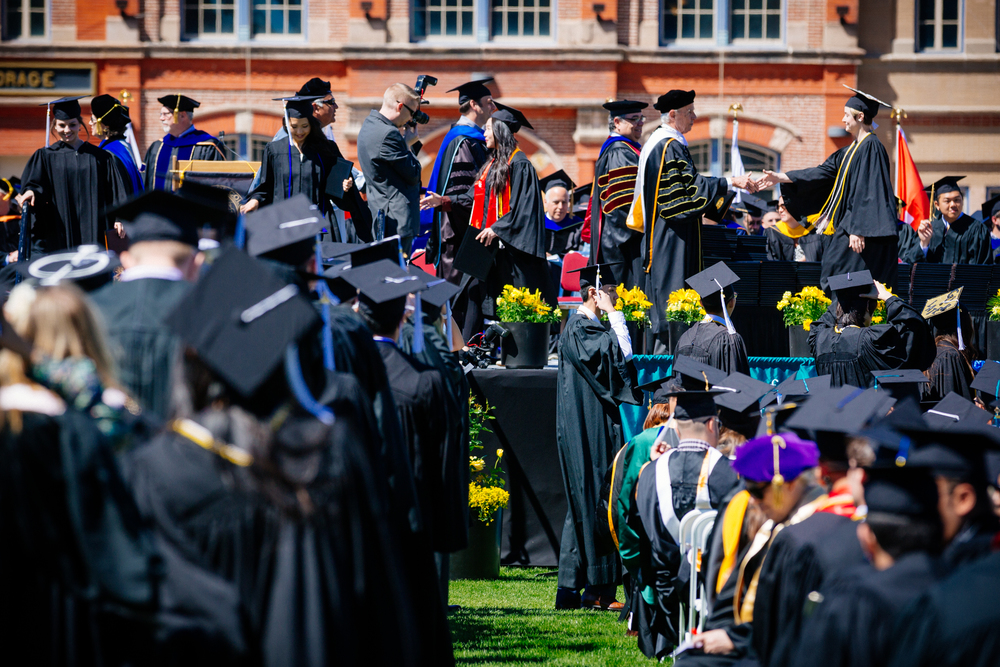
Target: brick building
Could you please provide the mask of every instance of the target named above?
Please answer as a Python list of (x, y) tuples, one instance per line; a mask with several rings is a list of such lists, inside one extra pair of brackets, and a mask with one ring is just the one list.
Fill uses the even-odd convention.
[[(905, 15), (934, 0), (883, 2), (871, 0), (419, 0), (2, 0), (0, 63), (0, 174), (16, 173), (44, 140), (44, 110), (37, 103), (66, 93), (128, 93), (141, 149), (159, 136), (157, 96), (180, 90), (201, 102), (195, 124), (209, 132), (222, 133), (234, 152), (252, 159), (280, 125), (280, 104), (269, 100), (292, 92), (313, 75), (331, 80), (340, 109), (333, 131), (349, 157), (361, 122), (390, 83), (412, 83), (422, 72), (436, 76), (441, 84), (429, 90), (431, 124), (421, 128), (425, 164), (431, 163), (441, 138), (456, 115), (456, 98), (443, 91), (476, 76), (494, 76), (496, 97), (523, 110), (537, 129), (520, 133), (522, 145), (542, 174), (562, 167), (580, 182), (589, 181), (608, 121), (600, 106), (609, 96), (649, 100), (674, 87), (697, 89), (700, 119), (688, 138), (703, 171), (721, 174), (727, 171), (731, 104), (741, 103), (740, 141), (747, 169), (811, 167), (847, 140), (839, 129), (846, 92), (841, 84), (857, 86), (862, 63), (872, 71), (859, 79), (893, 101), (892, 88), (924, 59), (947, 72), (955, 61), (963, 76), (996, 70), (995, 47), (985, 54), (986, 41), (963, 33), (963, 46), (978, 48), (977, 55), (914, 53), (924, 32), (905, 32)], [(959, 132), (995, 133), (997, 124), (986, 108), (986, 85), (962, 91), (979, 116), (959, 118)], [(942, 134), (933, 113), (925, 113), (903, 93), (899, 101), (910, 111), (914, 149)], [(986, 163), (983, 150), (938, 158), (945, 145), (920, 158), (962, 173), (967, 158)], [(994, 1), (956, 0), (968, 10), (988, 13), (995, 25)], [(894, 11), (897, 37), (881, 31)], [(877, 26), (864, 21), (867, 14), (878, 17)], [(920, 123), (930, 123), (925, 141)]]

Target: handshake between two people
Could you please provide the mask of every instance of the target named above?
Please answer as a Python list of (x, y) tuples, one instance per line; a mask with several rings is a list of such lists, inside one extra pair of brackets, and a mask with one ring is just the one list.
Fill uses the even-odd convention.
[(752, 171), (745, 174), (731, 177), (733, 187), (745, 190), (751, 193), (755, 193), (780, 183), (791, 183), (791, 180), (783, 173), (764, 170), (762, 176), (754, 180)]

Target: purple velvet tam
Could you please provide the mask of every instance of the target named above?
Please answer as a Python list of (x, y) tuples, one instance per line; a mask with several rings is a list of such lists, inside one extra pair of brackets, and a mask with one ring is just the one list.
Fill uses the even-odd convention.
[(736, 448), (736, 458), (732, 465), (733, 469), (746, 479), (755, 482), (771, 482), (774, 476), (774, 438), (779, 437), (784, 441), (784, 447), (779, 447), (779, 472), (786, 481), (791, 481), (804, 471), (818, 465), (819, 453), (818, 447), (814, 442), (802, 439), (793, 433), (788, 432), (779, 434), (761, 436), (753, 439)]

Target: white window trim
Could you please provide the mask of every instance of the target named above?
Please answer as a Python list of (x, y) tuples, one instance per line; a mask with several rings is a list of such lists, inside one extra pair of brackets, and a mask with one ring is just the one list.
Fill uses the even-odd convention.
[[(660, 43), (665, 46), (698, 47), (712, 46), (716, 44), (717, 40), (716, 36), (719, 28), (719, 9), (721, 4), (727, 4), (717, 0), (713, 0), (711, 38), (685, 38), (680, 36), (681, 28), (681, 18), (683, 14), (681, 7), (682, 0), (677, 0), (678, 8), (678, 37), (669, 40), (663, 33), (666, 0), (658, 1), (660, 12)], [(693, 12), (696, 17), (702, 16), (702, 12), (696, 8)]]
[[(779, 28), (780, 34), (779, 38), (769, 38), (763, 37), (758, 39), (745, 37), (736, 39), (732, 37), (732, 30), (733, 10), (731, 4), (731, 0), (727, 0), (727, 10), (729, 13), (729, 44), (736, 48), (758, 48), (762, 46), (782, 46), (785, 44), (787, 32), (787, 12), (789, 0), (780, 0), (779, 23)], [(766, 33), (766, 21), (762, 28)], [(766, 0), (763, 1), (766, 8)], [(749, 4), (749, 0), (745, 1)]]
[(30, 35), (30, 0), (20, 0), (22, 9), (22, 32), (21, 36), (2, 40), (6, 43), (30, 43), (51, 42), (51, 27), (52, 13), (51, 0), (44, 0), (44, 34), (39, 36), (34, 36)]
[[(309, 0), (302, 0), (301, 9), (302, 14), (301, 25), (302, 29), (300, 33), (290, 33), (272, 34), (267, 33), (253, 34), (253, 6), (254, 0), (235, 0), (235, 30), (233, 34), (219, 33), (200, 34), (187, 32), (185, 7), (188, 0), (179, 0), (179, 8), (182, 24), (182, 40), (189, 43), (214, 44), (248, 43), (261, 42), (271, 45), (279, 45), (283, 44), (294, 45), (301, 44), (308, 41)], [(245, 34), (249, 37), (240, 36)]]
[[(493, 9), (491, 0), (481, 0), (486, 12), (486, 22), (489, 33), (489, 43), (498, 45), (511, 44), (521, 47), (535, 44), (546, 45), (553, 43), (556, 38), (556, 31), (558, 20), (558, 5), (557, 0), (550, 0), (549, 13), (549, 35), (518, 36), (500, 35), (492, 33), (492, 15)], [(520, 1), (518, 9), (522, 9), (523, 0)]]
[[(458, 44), (466, 44), (478, 42), (477, 31), (479, 23), (479, 14), (483, 11), (489, 13), (491, 9), (489, 0), (474, 0), (472, 9), (473, 17), (472, 33), (468, 35), (450, 35), (444, 34), (419, 36), (415, 34), (414, 16), (417, 11), (428, 12), (428, 8), (419, 11), (415, 6), (415, 0), (410, 0), (410, 22), (411, 40), (417, 43), (433, 43), (437, 45)], [(440, 12), (449, 11), (448, 7), (442, 5)], [(460, 6), (452, 9), (460, 12), (464, 9)]]
[[(917, 54), (949, 54), (964, 53), (965, 15), (965, 0), (958, 0), (958, 35), (957, 46), (945, 48), (935, 46), (920, 50), (920, 30), (921, 26), (919, 0), (915, 1), (914, 23), (914, 42), (917, 48)], [(935, 0), (935, 17), (934, 21), (935, 29), (935, 44), (940, 44), (942, 35), (943, 18), (938, 18), (943, 12), (942, 0)]]

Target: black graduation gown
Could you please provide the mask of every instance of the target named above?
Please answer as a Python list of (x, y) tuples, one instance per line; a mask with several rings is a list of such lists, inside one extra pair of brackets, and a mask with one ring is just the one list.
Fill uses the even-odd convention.
[(930, 367), (934, 360), (935, 348), (929, 325), (923, 320), (918, 311), (898, 297), (892, 297), (886, 302), (888, 323), (875, 325), (864, 328), (848, 327), (838, 332), (832, 304), (820, 319), (812, 323), (808, 339), (819, 375), (832, 374), (831, 386), (850, 385), (861, 388), (872, 386), (875, 380), (870, 371), (909, 368), (923, 371)]
[(595, 184), (592, 191), (590, 208), (593, 251), (591, 255), (591, 263), (622, 263), (608, 268), (613, 277), (609, 282), (630, 288), (641, 284), (640, 278), (642, 267), (642, 234), (626, 227), (626, 220), (633, 197), (638, 170), (639, 153), (624, 141), (614, 141), (601, 153), (595, 165)]
[(696, 323), (685, 332), (678, 341), (676, 354), (688, 356), (696, 360), (724, 371), (729, 374), (738, 372), (749, 375), (750, 371), (746, 348), (740, 333), (729, 334), (727, 328), (713, 320)]
[[(143, 516), (154, 525), (159, 537), (195, 564), (235, 584), (245, 614), (247, 644), (254, 663), (265, 665), (310, 664), (425, 664), (415, 622), (418, 618), (399, 575), (404, 557), (388, 532), (384, 499), (373, 480), (366, 452), (354, 444), (365, 436), (350, 413), (341, 412), (329, 431), (309, 416), (291, 415), (273, 436), (270, 456), (257, 451), (253, 469), (239, 466), (170, 430), (130, 454), (133, 488)], [(197, 418), (225, 443), (234, 440), (224, 415), (207, 411)], [(378, 650), (373, 650), (368, 629), (375, 618), (380, 629)], [(351, 378), (341, 375), (341, 381), (356, 386)], [(166, 580), (167, 590), (176, 583)]]
[(36, 194), (31, 232), (32, 246), (35, 253), (48, 253), (88, 243), (106, 247), (104, 232), (113, 226), (113, 220), (104, 215), (104, 211), (127, 198), (130, 188), (122, 180), (114, 164), (115, 156), (84, 141), (76, 150), (61, 140), (48, 147), (37, 150), (28, 161), (22, 176), (22, 191), (31, 190)]
[(820, 588), (821, 599), (806, 603), (809, 607), (792, 664), (819, 667), (883, 667), (897, 639), (893, 634), (894, 617), (913, 600), (924, 593), (940, 576), (940, 567), (928, 553), (916, 552), (903, 556), (889, 569), (880, 571), (867, 564), (845, 570)]
[(400, 349), (422, 363), (439, 371), (445, 384), (447, 437), (441, 457), (442, 501), (439, 513), (435, 518), (435, 524), (440, 526), (437, 551), (454, 552), (466, 547), (468, 543), (469, 505), (468, 499), (469, 485), (469, 431), (468, 408), (470, 386), (459, 359), (436, 328), (429, 321), (430, 317), (424, 316), (424, 351), (417, 356), (412, 352), (414, 328), (408, 321), (402, 328), (399, 343)]
[[(429, 235), (426, 254), (428, 261), (436, 266), (436, 275), (457, 284), (461, 282), (463, 274), (453, 269), (455, 256), (468, 228), (472, 207), (472, 200), (462, 197), (473, 185), (482, 167), (488, 161), (488, 150), (484, 142), (471, 137), (459, 135), (445, 148), (438, 183), (439, 194), (451, 198), (451, 206), (446, 210), (435, 211)], [(446, 182), (443, 186), (440, 181), (441, 176), (446, 176)]]
[(646, 158), (643, 188), (646, 226), (642, 244), (642, 268), (646, 275), (646, 294), (654, 306), (649, 311), (652, 332), (661, 335), (667, 330), (666, 305), (670, 293), (685, 286), (684, 279), (702, 270), (701, 223), (702, 214), (716, 206), (716, 202), (728, 192), (727, 179), (704, 176), (698, 173), (688, 149), (681, 141), (665, 139), (653, 148)]
[[(813, 168), (786, 172), (795, 189), (796, 205), (803, 215), (820, 212), (829, 199), (832, 214), (831, 223), (833, 232), (822, 261), (821, 288), (826, 289), (829, 276), (868, 269), (875, 280), (890, 286), (895, 285), (898, 251), (898, 220), (895, 197), (889, 170), (889, 160), (885, 148), (874, 134), (869, 134), (859, 143), (854, 142), (835, 152), (822, 164)], [(860, 255), (849, 248), (849, 235), (865, 237), (865, 249)]]
[[(656, 594), (649, 625), (653, 637), (640, 641), (640, 648), (649, 657), (662, 657), (678, 644), (678, 606), (687, 587), (690, 574), (681, 564), (682, 558), (679, 546), (662, 520), (660, 503), (666, 500), (660, 496), (657, 481), (661, 461), (667, 465), (671, 489), (670, 500), (675, 518), (679, 520), (696, 506), (697, 485), (707, 450), (700, 450), (681, 441), (677, 449), (668, 459), (663, 457), (644, 467), (636, 487), (636, 508), (643, 530), (643, 547), (648, 540), (648, 555), (644, 560), (640, 581), (642, 586), (651, 586)], [(733, 471), (727, 458), (723, 457), (717, 461), (707, 479), (707, 486), (710, 508), (717, 509), (739, 483), (738, 475)]]
[(921, 386), (921, 401), (940, 401), (951, 391), (971, 401), (974, 397), (973, 392), (969, 387), (974, 378), (973, 369), (965, 357), (949, 339), (938, 339), (936, 346), (936, 356), (933, 363), (926, 373), (930, 382)]
[(249, 198), (259, 200), (261, 207), (290, 198), (298, 194), (305, 194), (311, 202), (325, 211), (329, 208), (326, 204), (327, 196), (325, 192), (327, 178), (336, 161), (336, 157), (330, 148), (330, 143), (325, 138), (312, 142), (305, 142), (302, 148), (302, 153), (294, 146), (290, 137), (287, 137), (268, 143), (264, 150), (261, 165), (262, 178), (258, 186), (249, 193)]
[(768, 259), (772, 261), (796, 261), (795, 255), (796, 245), (800, 248), (807, 262), (821, 262), (824, 251), (830, 240), (829, 236), (811, 233), (797, 238), (792, 238), (784, 234), (775, 226), (765, 230), (767, 246)]
[(186, 282), (151, 278), (121, 282), (112, 282), (91, 295), (91, 299), (101, 312), (107, 326), (110, 345), (122, 385), (144, 410), (162, 419), (167, 417), (170, 403), (171, 379), (178, 346), (177, 336), (165, 326), (163, 320), (187, 293), (190, 286)]
[(992, 667), (1000, 663), (1000, 605), (996, 604), (1000, 596), (1000, 553), (995, 553), (955, 572), (948, 578), (933, 586), (899, 615), (893, 631), (892, 650), (886, 667)]
[[(156, 558), (150, 533), (144, 528), (109, 446), (89, 416), (69, 410), (58, 416), (7, 409), (0, 436), (0, 572), (0, 637), (10, 664), (108, 666), (151, 663), (153, 652), (152, 627), (146, 624), (156, 596)], [(21, 428), (15, 431), (10, 424), (20, 416)]]
[(857, 524), (848, 518), (830, 513), (817, 512), (803, 521), (787, 527), (774, 538), (761, 569), (754, 608), (752, 642), (757, 655), (764, 667), (793, 667), (795, 643), (800, 635), (804, 617), (803, 613), (808, 595), (840, 571), (867, 563), (856, 534)]
[(579, 590), (584, 587), (618, 583), (621, 576), (620, 562), (613, 548), (598, 551), (595, 531), (599, 515), (597, 509), (604, 476), (614, 457), (624, 444), (619, 406), (623, 403), (638, 404), (641, 398), (633, 389), (636, 383), (634, 367), (624, 359), (614, 333), (606, 330), (603, 325), (577, 312), (571, 315), (560, 337), (558, 346), (559, 366), (557, 384), (557, 443), (568, 504), (560, 545), (558, 586)]
[(989, 229), (987, 225), (963, 213), (947, 230), (944, 222), (939, 216), (932, 219), (932, 233), (926, 256), (921, 249), (919, 235), (908, 225), (901, 225), (899, 258), (908, 263), (917, 263), (922, 262), (948, 264), (990, 264), (994, 263)]
[[(199, 143), (192, 146), (173, 147), (170, 151), (170, 159), (166, 161), (167, 166), (163, 174), (159, 174), (163, 179), (163, 189), (173, 192), (173, 175), (165, 173), (172, 167), (174, 160), (188, 160), (225, 161), (228, 153), (224, 144), (216, 138), (206, 134)], [(144, 157), (144, 166), (143, 177), (145, 190), (153, 190), (157, 175), (157, 162), (163, 146), (163, 139), (157, 139), (151, 143)]]

